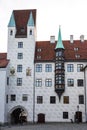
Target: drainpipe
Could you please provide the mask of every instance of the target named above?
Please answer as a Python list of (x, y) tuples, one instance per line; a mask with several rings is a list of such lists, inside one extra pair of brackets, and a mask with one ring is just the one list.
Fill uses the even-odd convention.
[(84, 89), (85, 101), (85, 119), (87, 123), (87, 117), (86, 108), (87, 110), (86, 105), (86, 71), (87, 65), (81, 70), (84, 71)]
[(34, 77), (33, 90), (33, 123), (35, 123), (35, 63), (34, 65)]
[(86, 74), (84, 69), (84, 84), (85, 96), (85, 111), (86, 121), (87, 123), (87, 119), (86, 106)]

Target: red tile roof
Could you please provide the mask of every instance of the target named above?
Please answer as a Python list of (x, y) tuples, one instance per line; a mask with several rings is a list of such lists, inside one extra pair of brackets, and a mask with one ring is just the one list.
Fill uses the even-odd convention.
[(0, 68), (5, 68), (8, 64), (9, 60), (5, 59), (7, 58), (7, 53), (0, 53)]
[[(30, 10), (15, 10), (13, 11), (14, 15), (14, 20), (15, 18), (17, 32), (16, 33), (16, 37), (20, 37), (21, 36), (26, 37), (27, 35), (27, 25), (30, 15), (31, 10), (32, 12), (33, 17), (34, 19), (34, 23), (36, 27), (36, 9), (32, 9)], [(24, 29), (26, 31), (21, 31), (21, 29)]]
[[(80, 40), (75, 40), (74, 43), (70, 43), (70, 41), (63, 41), (63, 42), (65, 49), (64, 53), (65, 57), (65, 60), (68, 61), (73, 61), (71, 60), (76, 61), (87, 61), (87, 41), (84, 41), (82, 44)], [(35, 62), (38, 62), (41, 61), (39, 62), (43, 61), (41, 62), (46, 61), (55, 61), (55, 50), (56, 42), (54, 43), (50, 43), (50, 41), (38, 41), (40, 42), (36, 42), (35, 58)], [(38, 49), (42, 49), (41, 50), (39, 53)], [(78, 48), (78, 50), (74, 50), (77, 48)]]

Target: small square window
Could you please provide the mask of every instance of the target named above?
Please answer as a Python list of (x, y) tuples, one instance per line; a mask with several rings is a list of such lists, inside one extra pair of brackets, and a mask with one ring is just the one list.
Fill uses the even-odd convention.
[(22, 65), (17, 65), (17, 72), (22, 72)]
[(23, 53), (18, 53), (17, 58), (19, 59), (23, 59)]
[(16, 99), (16, 95), (11, 95), (11, 101), (15, 101)]
[(67, 72), (73, 72), (74, 70), (74, 65), (72, 64), (68, 64), (67, 67)]
[(18, 48), (23, 48), (23, 42), (18, 42)]
[(50, 104), (55, 104), (56, 102), (56, 97), (55, 96), (51, 96), (50, 99)]
[(22, 86), (22, 78), (17, 78), (17, 86)]
[(22, 101), (27, 101), (28, 99), (28, 95), (27, 94), (23, 94), (22, 97)]
[(63, 112), (63, 119), (68, 119), (68, 112)]
[(43, 102), (43, 97), (41, 96), (37, 96), (37, 104), (42, 104)]
[(83, 79), (78, 79), (77, 82), (77, 84), (79, 87), (83, 86)]
[(67, 85), (73, 87), (74, 85), (74, 79), (68, 79), (67, 81)]
[(69, 96), (64, 96), (63, 99), (63, 103), (65, 104), (69, 104)]
[(79, 95), (79, 104), (84, 104), (84, 95)]

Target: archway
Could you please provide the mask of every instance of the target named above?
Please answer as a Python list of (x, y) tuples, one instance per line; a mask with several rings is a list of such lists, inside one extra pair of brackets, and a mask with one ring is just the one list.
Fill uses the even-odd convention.
[(39, 114), (38, 115), (38, 123), (45, 123), (45, 114), (41, 113)]
[(23, 123), (27, 122), (27, 114), (26, 110), (22, 107), (20, 106), (18, 106), (14, 108), (10, 111), (10, 123), (12, 124), (16, 124)]

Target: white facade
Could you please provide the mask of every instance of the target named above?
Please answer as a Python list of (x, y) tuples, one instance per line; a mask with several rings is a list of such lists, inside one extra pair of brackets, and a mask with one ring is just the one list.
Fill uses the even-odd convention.
[[(87, 69), (86, 67), (84, 71), (78, 72), (77, 69), (77, 65), (79, 64), (83, 64), (84, 68), (87, 64), (87, 62), (78, 62), (80, 61), (74, 62), (75, 61), (70, 62), (66, 62), (64, 63), (65, 71), (65, 90), (61, 97), (61, 99), (59, 102), (59, 98), (55, 90), (55, 62), (44, 62), (35, 62), (35, 58), (36, 38), (36, 27), (32, 26), (27, 26), (27, 37), (25, 38), (21, 37), (19, 38), (15, 37), (16, 31), (16, 27), (8, 27), (8, 42), (7, 59), (9, 59), (9, 65), (8, 67), (4, 69), (0, 68), (0, 98), (0, 112), (1, 110), (0, 117), (0, 122), (12, 122), (14, 119), (14, 114), (15, 110), (17, 110), (16, 112), (23, 110), (24, 110), (27, 116), (27, 122), (39, 122), (39, 116), (40, 114), (44, 115), (44, 121), (47, 122), (70, 122), (71, 120), (75, 121), (75, 115), (78, 110), (82, 113), (82, 122), (83, 122), (87, 121), (87, 100), (86, 102), (87, 96), (87, 87), (86, 89), (87, 83)], [(74, 72), (68, 72), (67, 69), (67, 65), (69, 64), (73, 64), (74, 68)], [(78, 87), (77, 83), (78, 79), (80, 79), (84, 81), (83, 86)], [(50, 64), (52, 67), (50, 72), (46, 72), (46, 64)], [(72, 86), (68, 86), (68, 79), (73, 79), (74, 83), (74, 85)], [(82, 95), (84, 98), (84, 103), (79, 103), (79, 95)], [(36, 66), (40, 64), (41, 66), (41, 72), (37, 72), (36, 70)], [(64, 103), (64, 96), (66, 96), (70, 99), (68, 103)], [(46, 80), (50, 80), (51, 81), (51, 85), (46, 86)], [(39, 96), (42, 97), (42, 101), (40, 103), (36, 100)], [(54, 103), (51, 103), (51, 97), (55, 97), (55, 99)], [(35, 81), (40, 80), (41, 85), (39, 86)], [(64, 117), (63, 112), (67, 113), (67, 117)], [(13, 68), (14, 70), (14, 74), (10, 73), (10, 72)], [(7, 76), (9, 78), (9, 82), (7, 85)], [(31, 29), (32, 31), (32, 36), (30, 33)], [(6, 96), (8, 100), (6, 103)], [(12, 30), (12, 34), (11, 36), (11, 32)]]

